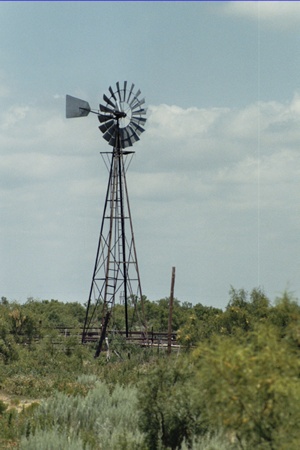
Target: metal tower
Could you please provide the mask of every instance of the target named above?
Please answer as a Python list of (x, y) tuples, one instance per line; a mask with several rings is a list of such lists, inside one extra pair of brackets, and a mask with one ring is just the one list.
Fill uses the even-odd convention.
[(104, 139), (113, 147), (112, 152), (101, 152), (109, 170), (109, 175), (99, 239), (89, 296), (82, 338), (82, 342), (86, 342), (87, 334), (90, 328), (99, 327), (99, 321), (101, 324), (100, 339), (96, 350), (95, 357), (99, 356), (106, 334), (109, 321), (116, 301), (121, 301), (124, 305), (124, 325), (127, 338), (130, 326), (128, 316), (129, 305), (135, 306), (138, 302), (142, 302), (142, 292), (136, 251), (127, 185), (126, 178), (126, 172), (134, 151), (124, 150), (138, 140), (140, 135), (144, 130), (146, 109), (141, 106), (145, 103), (145, 99), (139, 99), (140, 89), (134, 94), (134, 83), (127, 91), (127, 82), (125, 81), (122, 89), (117, 81), (115, 91), (109, 86), (109, 96), (103, 95), (105, 105), (99, 104), (100, 111), (92, 111), (88, 103), (82, 100), (70, 96), (66, 98), (66, 118), (86, 116), (91, 112), (97, 114), (101, 124), (98, 128), (102, 131)]

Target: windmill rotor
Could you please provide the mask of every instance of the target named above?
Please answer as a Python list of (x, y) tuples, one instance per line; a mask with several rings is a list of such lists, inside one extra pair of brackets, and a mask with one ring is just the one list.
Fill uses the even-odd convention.
[(135, 85), (132, 83), (130, 89), (127, 89), (127, 81), (124, 81), (122, 89), (119, 82), (117, 82), (115, 90), (110, 86), (108, 95), (104, 94), (103, 97), (105, 104), (100, 103), (98, 111), (92, 110), (88, 102), (69, 95), (66, 96), (66, 118), (84, 117), (91, 113), (97, 114), (100, 124), (99, 129), (103, 134), (103, 138), (107, 141), (109, 145), (114, 146), (119, 145), (119, 150), (131, 146), (140, 139), (139, 136), (145, 131), (144, 127), (147, 119), (145, 117), (148, 110), (141, 105), (145, 105), (145, 98), (139, 98), (141, 92), (139, 88), (135, 93), (134, 90)]
[(141, 106), (146, 102), (144, 98), (140, 99), (141, 90), (134, 92), (134, 84), (131, 84), (131, 88), (127, 91), (127, 81), (124, 81), (123, 87), (121, 87), (119, 82), (116, 83), (116, 87), (115, 91), (110, 85), (108, 95), (104, 94), (103, 97), (105, 104), (100, 104), (98, 118), (101, 124), (103, 124), (98, 127), (103, 134), (103, 138), (108, 141), (109, 145), (115, 146), (117, 139), (116, 135), (118, 132), (118, 141), (121, 149), (131, 146), (140, 139), (139, 135), (146, 130), (143, 127), (146, 121), (145, 117), (147, 110)]

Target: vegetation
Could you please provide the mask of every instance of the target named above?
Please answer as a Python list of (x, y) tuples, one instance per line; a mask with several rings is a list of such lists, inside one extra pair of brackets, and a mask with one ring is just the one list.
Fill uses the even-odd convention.
[[(178, 348), (169, 356), (163, 351), (152, 347), (142, 348), (130, 346), (120, 335), (110, 342), (110, 361), (104, 353), (94, 360), (94, 345), (81, 345), (77, 334), (85, 318), (85, 307), (77, 303), (30, 299), (22, 305), (2, 297), (0, 304), (0, 448), (38, 449), (133, 450), (192, 449), (197, 450), (250, 449), (291, 450), (299, 448), (300, 438), (299, 422), (300, 418), (300, 306), (290, 293), (285, 292), (273, 304), (261, 289), (253, 289), (250, 293), (232, 288), (226, 310), (174, 300), (173, 331), (177, 333)], [(145, 298), (144, 308), (149, 329), (166, 333), (168, 325), (168, 298), (153, 302)], [(118, 305), (114, 312), (114, 323), (121, 327), (124, 313), (122, 305)], [(141, 311), (136, 311), (130, 304), (129, 315), (132, 325), (137, 325)], [(70, 327), (73, 331), (70, 335), (63, 332)]]

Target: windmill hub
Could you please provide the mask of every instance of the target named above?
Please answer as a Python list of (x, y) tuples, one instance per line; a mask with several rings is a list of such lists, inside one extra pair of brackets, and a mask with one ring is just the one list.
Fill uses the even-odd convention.
[(120, 111), (116, 110), (115, 109), (114, 114), (117, 120), (118, 119), (127, 117), (127, 115), (124, 111)]

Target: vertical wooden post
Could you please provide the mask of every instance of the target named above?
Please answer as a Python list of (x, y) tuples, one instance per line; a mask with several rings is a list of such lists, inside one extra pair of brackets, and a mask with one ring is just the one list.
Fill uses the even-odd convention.
[(171, 289), (170, 291), (169, 310), (168, 332), (168, 353), (170, 356), (171, 352), (171, 348), (172, 332), (172, 321), (173, 303), (174, 295), (175, 275), (175, 267), (172, 267)]

